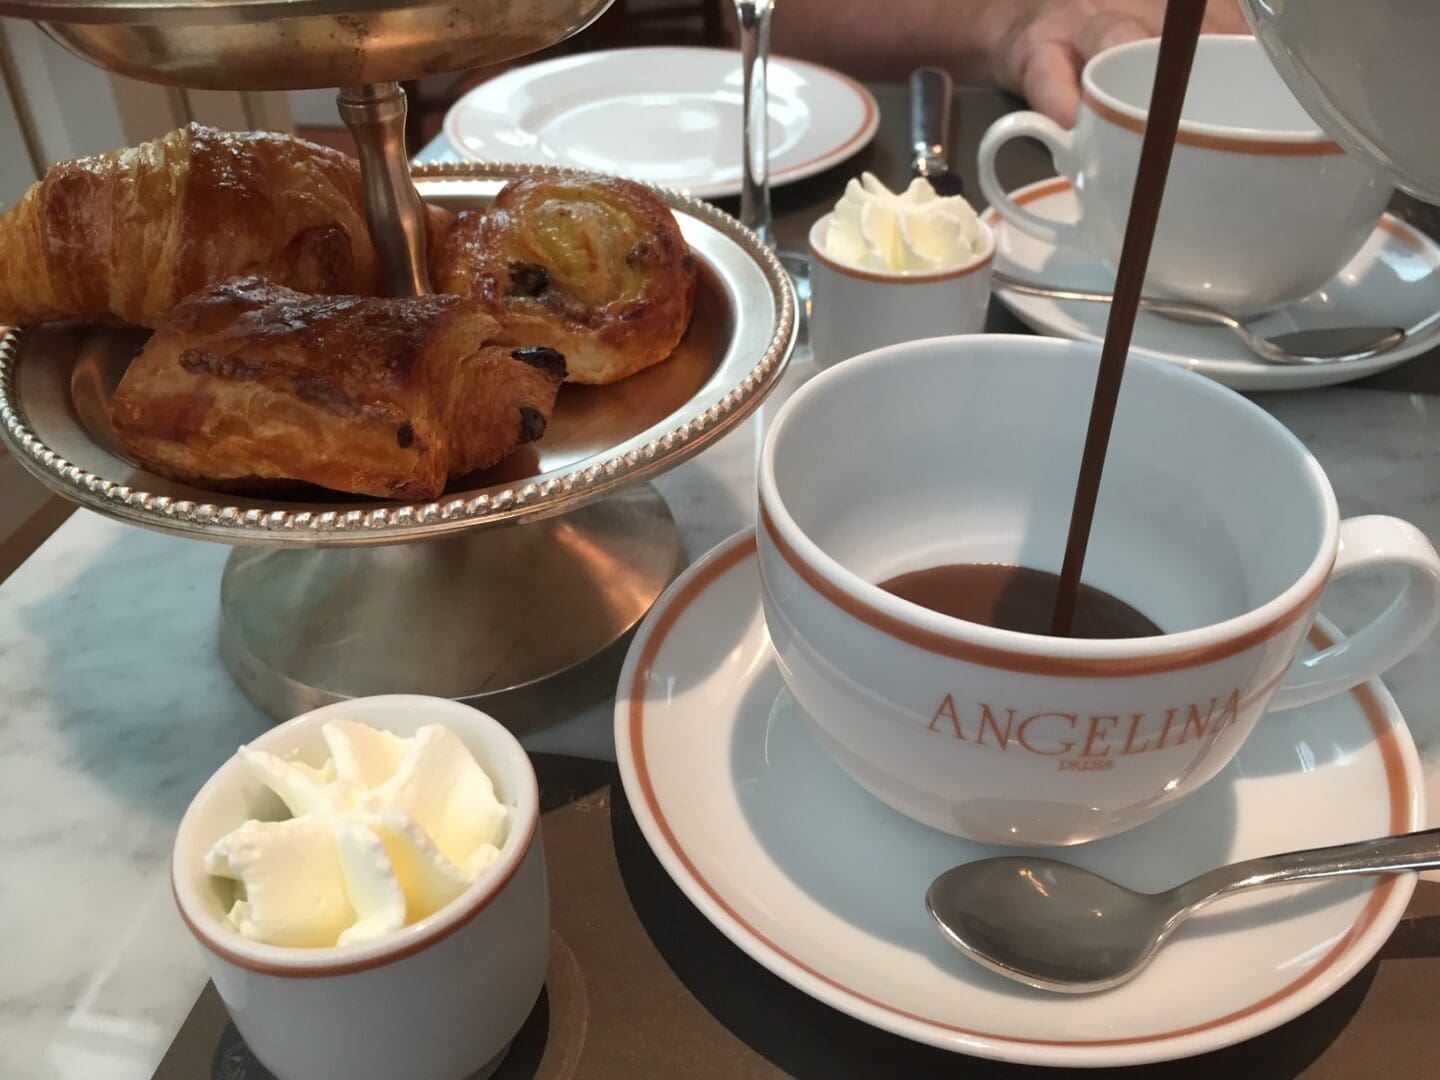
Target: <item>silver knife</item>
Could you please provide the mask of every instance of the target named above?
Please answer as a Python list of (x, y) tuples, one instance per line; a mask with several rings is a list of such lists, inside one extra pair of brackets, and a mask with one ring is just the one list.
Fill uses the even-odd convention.
[(945, 145), (949, 129), (953, 94), (953, 81), (948, 72), (938, 68), (928, 67), (915, 70), (910, 77), (912, 151), (911, 176), (927, 178), (940, 196), (961, 195), (964, 187), (959, 177), (952, 171), (947, 157)]

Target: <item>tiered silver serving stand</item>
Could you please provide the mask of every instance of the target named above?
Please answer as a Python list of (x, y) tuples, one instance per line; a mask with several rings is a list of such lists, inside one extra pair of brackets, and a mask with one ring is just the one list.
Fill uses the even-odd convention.
[[(785, 271), (762, 243), (729, 216), (679, 193), (664, 192), (698, 261), (699, 285), (693, 322), (675, 357), (612, 387), (564, 387), (546, 436), (488, 472), (464, 479), (434, 502), (406, 504), (345, 497), (311, 489), (255, 494), (228, 493), (180, 484), (137, 467), (120, 455), (109, 419), (109, 402), (144, 333), (57, 323), (0, 335), (0, 437), (23, 465), (57, 493), (106, 516), (168, 533), (234, 545), (220, 584), (221, 652), (245, 693), (277, 718), (349, 696), (405, 690), (476, 702), (526, 727), (544, 691), (591, 667), (635, 626), (684, 562), (679, 537), (666, 505), (647, 480), (702, 450), (751, 414), (779, 379), (795, 340), (795, 299)], [(456, 209), (484, 206), (508, 179), (552, 171), (522, 166), (438, 165), (409, 170), (403, 146), (405, 102), (396, 80), (499, 62), (557, 42), (597, 18), (610, 0), (472, 0), (453, 4), (356, 0), (0, 0), (0, 14), (33, 19), (66, 47), (110, 70), (153, 81), (209, 89), (245, 90), (340, 86), (339, 110), (360, 145), (370, 225), (396, 295), (428, 292), (421, 199)]]

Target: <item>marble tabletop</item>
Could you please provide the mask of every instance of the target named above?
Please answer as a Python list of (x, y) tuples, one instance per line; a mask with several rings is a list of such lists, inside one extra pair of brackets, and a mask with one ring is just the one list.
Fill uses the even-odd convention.
[[(80, 510), (0, 586), (0, 683), (7, 689), (0, 724), (0, 938), (0, 1077), (140, 1080), (149, 1077), (204, 983), (199, 954), (174, 912), (168, 888), (167, 859), (175, 827), (192, 794), (221, 761), (270, 722), (232, 684), (217, 655), (217, 591), (227, 548), (141, 531)], [(1362, 386), (1256, 396), (1311, 449), (1334, 482), (1343, 515), (1394, 512), (1440, 541), (1440, 396)], [(752, 521), (754, 464), (764, 427), (781, 400), (815, 371), (802, 348), (777, 392), (756, 416), (713, 448), (655, 481), (672, 510), (691, 559)], [(1439, 635), (1386, 676), (1425, 760), (1431, 805), (1440, 807), (1440, 640)], [(610, 701), (556, 715), (554, 725), (526, 739), (530, 748), (612, 757)], [(1358, 577), (1337, 583), (1323, 608), (1343, 628), (1359, 624), (1386, 601), (1394, 582)], [(839, 172), (800, 191), (777, 191), (782, 237), (798, 235), (839, 189)], [(978, 113), (962, 94), (959, 124), (981, 128), (1004, 104), (987, 94)], [(881, 144), (861, 164), (893, 173), (893, 151)], [(903, 93), (887, 89), (881, 110), (903, 109)]]

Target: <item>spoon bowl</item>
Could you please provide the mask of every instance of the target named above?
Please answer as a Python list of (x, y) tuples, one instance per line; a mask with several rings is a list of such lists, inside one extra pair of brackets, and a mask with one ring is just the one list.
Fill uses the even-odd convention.
[(1063, 992), (1090, 992), (1121, 984), (1145, 966), (1168, 934), (1171, 907), (1164, 902), (1166, 894), (1152, 895), (1136, 892), (1073, 865), (1052, 859), (1008, 857), (984, 860), (954, 868), (936, 878), (926, 896), (927, 907), (943, 934), (956, 948), (989, 969), (1032, 986)]
[(960, 951), (991, 970), (1032, 987), (1064, 993), (1087, 993), (1105, 990), (1129, 981), (1144, 969), (1181, 923), (1199, 908), (1219, 898), (1246, 889), (1338, 876), (1416, 871), (1440, 867), (1440, 829), (1254, 859), (1215, 869), (1158, 894), (1139, 893), (1070, 863), (1046, 858), (1008, 857), (981, 859), (939, 874), (926, 893), (926, 907), (945, 938)]

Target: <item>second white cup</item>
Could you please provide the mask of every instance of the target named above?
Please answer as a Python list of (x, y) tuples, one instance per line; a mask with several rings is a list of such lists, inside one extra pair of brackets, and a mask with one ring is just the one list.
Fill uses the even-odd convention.
[[(1199, 40), (1147, 274), (1147, 291), (1203, 303), (1237, 315), (1251, 315), (1301, 298), (1320, 288), (1355, 255), (1376, 227), (1393, 190), (1377, 167), (1348, 154), (1324, 134), (1290, 93), (1255, 40), (1248, 36), (1206, 35)], [(1115, 265), (1123, 240), (1154, 77), (1158, 39), (1112, 47), (1091, 59), (1083, 72), (1081, 105), (1073, 132), (1034, 112), (1016, 112), (996, 120), (981, 141), (978, 163), (982, 192), (1006, 225), (1055, 244), (1082, 248)], [(996, 178), (996, 156), (1006, 142), (1021, 137), (1035, 138), (1049, 149), (1058, 172), (1073, 182), (1080, 215), (1077, 224), (1046, 219), (1010, 198)]]

